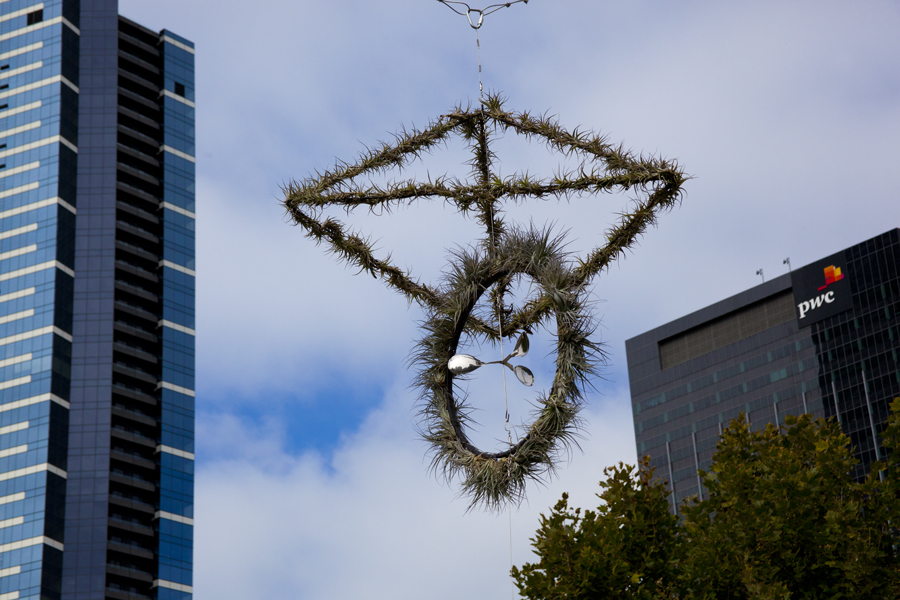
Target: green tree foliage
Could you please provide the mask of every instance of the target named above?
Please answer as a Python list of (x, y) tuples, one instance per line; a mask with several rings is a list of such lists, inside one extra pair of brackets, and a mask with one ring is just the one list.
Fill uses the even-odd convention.
[(536, 552), (541, 558), (540, 563), (524, 565), (521, 570), (513, 567), (512, 573), (522, 594), (528, 598), (554, 600), (558, 599), (625, 598), (647, 599), (664, 597), (665, 589), (673, 582), (676, 571), (673, 558), (677, 540), (678, 518), (669, 513), (668, 493), (663, 485), (654, 481), (653, 471), (644, 461), (637, 470), (625, 464), (605, 469), (606, 481), (599, 483), (605, 489), (598, 495), (603, 501), (596, 511), (569, 508), (567, 494), (556, 504), (548, 517), (543, 516), (533, 544)]
[(888, 460), (874, 465), (866, 481), (856, 483), (851, 476), (855, 462), (848, 440), (834, 421), (813, 420), (809, 415), (788, 418), (785, 426), (752, 431), (742, 419), (735, 420), (720, 440), (709, 472), (700, 472), (706, 492), (703, 502), (694, 497), (680, 506), (680, 517), (671, 516), (666, 483), (654, 475), (646, 459), (636, 469), (623, 464), (606, 470), (597, 512), (569, 508), (566, 494), (542, 522), (532, 542), (539, 561), (511, 571), (522, 595), (533, 600), (597, 598), (633, 599), (751, 600), (900, 598), (900, 539), (897, 528), (900, 512), (900, 399), (895, 399), (882, 439)]

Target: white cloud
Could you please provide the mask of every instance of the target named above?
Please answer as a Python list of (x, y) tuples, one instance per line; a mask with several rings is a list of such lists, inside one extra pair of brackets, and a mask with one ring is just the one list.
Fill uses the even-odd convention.
[(203, 445), (198, 452), (196, 554), (195, 586), (198, 598), (296, 598), (332, 600), (383, 597), (401, 599), (477, 597), (503, 597), (509, 593), (510, 533), (512, 529), (513, 559), (518, 566), (532, 559), (528, 540), (538, 526), (538, 513), (547, 511), (565, 490), (570, 492), (573, 505), (596, 508), (602, 468), (621, 460), (635, 462), (629, 403), (620, 393), (594, 405), (585, 415), (590, 422), (590, 438), (583, 442), (583, 448), (547, 487), (531, 486), (528, 503), (513, 513), (511, 529), (508, 514), (466, 513), (466, 501), (428, 474), (423, 443), (414, 437), (410, 421), (410, 396), (404, 392), (405, 381), (392, 386), (382, 406), (370, 415), (359, 431), (349, 433), (331, 457), (311, 453), (292, 455), (278, 447), (279, 427), (245, 431), (231, 418), (200, 422)]

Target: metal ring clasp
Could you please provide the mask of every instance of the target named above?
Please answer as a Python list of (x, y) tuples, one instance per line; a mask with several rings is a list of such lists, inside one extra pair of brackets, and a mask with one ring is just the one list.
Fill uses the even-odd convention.
[[(474, 9), (469, 8), (466, 15), (472, 28), (477, 30), (481, 27), (483, 22), (484, 14), (482, 10)], [(472, 13), (477, 13), (478, 17), (477, 24), (473, 23), (472, 17)]]

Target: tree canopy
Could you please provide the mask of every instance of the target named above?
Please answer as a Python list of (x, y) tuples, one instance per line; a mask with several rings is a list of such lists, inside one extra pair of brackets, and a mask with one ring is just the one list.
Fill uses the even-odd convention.
[(629, 599), (755, 600), (900, 598), (900, 536), (896, 527), (900, 517), (900, 399), (895, 399), (882, 439), (888, 460), (874, 463), (865, 481), (855, 481), (851, 474), (856, 462), (849, 442), (837, 423), (805, 416), (787, 418), (784, 426), (752, 431), (742, 418), (735, 420), (722, 434), (709, 472), (699, 471), (707, 493), (702, 501), (694, 497), (680, 506), (680, 516), (671, 515), (666, 482), (655, 475), (646, 457), (635, 467), (621, 464), (605, 469), (606, 480), (601, 482), (600, 505), (595, 511), (569, 507), (566, 493), (541, 522), (532, 543), (539, 560), (511, 570), (521, 595), (532, 600)]

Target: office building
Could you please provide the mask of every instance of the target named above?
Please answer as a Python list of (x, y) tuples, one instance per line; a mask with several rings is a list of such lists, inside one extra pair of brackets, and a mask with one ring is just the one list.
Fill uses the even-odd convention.
[(743, 413), (754, 429), (769, 423), (782, 425), (786, 415), (808, 413), (824, 418), (836, 417), (852, 443), (860, 463), (854, 476), (865, 477), (871, 463), (883, 456), (878, 436), (886, 419), (890, 401), (900, 393), (900, 229), (895, 229), (628, 340), (626, 346), (638, 456), (649, 455), (656, 470), (671, 482), (673, 508), (687, 497), (704, 493), (697, 468), (708, 469), (722, 428)]
[(168, 31), (154, 32), (119, 16), (116, 0), (7, 0), (0, 2), (0, 599), (184, 599), (192, 596), (194, 333), (194, 44)]

